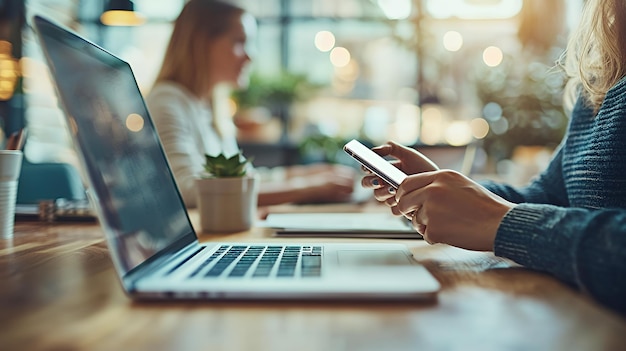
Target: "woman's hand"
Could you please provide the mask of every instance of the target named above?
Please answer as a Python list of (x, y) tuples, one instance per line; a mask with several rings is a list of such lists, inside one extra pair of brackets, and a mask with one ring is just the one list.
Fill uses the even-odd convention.
[(392, 163), (405, 173), (409, 175), (424, 172), (438, 170), (439, 168), (434, 162), (416, 150), (412, 148), (404, 146), (393, 141), (390, 141), (385, 144), (372, 148), (372, 151), (383, 157), (390, 156), (398, 160)]
[[(391, 163), (408, 175), (437, 170), (439, 169), (437, 165), (425, 156), (416, 150), (402, 145), (392, 141), (390, 141), (385, 144), (372, 148), (372, 151), (383, 157), (388, 156), (395, 158)], [(374, 189), (374, 195), (377, 200), (386, 204), (391, 207), (395, 207), (395, 190), (381, 178), (364, 169), (368, 174), (362, 178), (361, 185), (366, 188)], [(394, 213), (399, 213), (396, 209)]]
[(337, 202), (346, 202), (350, 201), (357, 177), (357, 171), (351, 167), (333, 164), (311, 164), (313, 165), (296, 166), (289, 168), (289, 181), (295, 188), (299, 189), (299, 198), (297, 202), (311, 203), (328, 202), (332, 203)]
[(259, 206), (267, 206), (288, 203), (313, 203), (336, 202), (347, 202), (351, 200), (351, 195), (354, 189), (355, 182), (357, 175), (357, 171), (352, 168), (347, 166), (324, 164), (317, 165), (292, 166), (285, 169), (285, 179), (263, 182), (259, 190), (259, 195), (258, 202)]
[(515, 204), (509, 202), (490, 192), (481, 186), (458, 172), (447, 170), (432, 171), (411, 175), (401, 184), (392, 200), (387, 201), (395, 203), (391, 210), (397, 215), (403, 215), (412, 220), (413, 227), (423, 235), (426, 241), (430, 243), (444, 243), (471, 250), (488, 251), (493, 249), (496, 233), (502, 219)]

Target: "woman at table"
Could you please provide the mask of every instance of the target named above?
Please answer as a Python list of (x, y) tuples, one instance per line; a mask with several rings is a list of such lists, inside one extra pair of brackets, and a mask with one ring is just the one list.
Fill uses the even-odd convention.
[(374, 175), (368, 174), (362, 180), (362, 186), (374, 188), (375, 197), (389, 206), (394, 214), (406, 216), (429, 243), (444, 243), (472, 250), (494, 251), (496, 255), (511, 259), (529, 268), (548, 272), (562, 280), (578, 287), (612, 309), (626, 314), (626, 3), (622, 0), (587, 0), (579, 29), (571, 37), (565, 55), (565, 70), (571, 78), (565, 92), (574, 97), (571, 107), (571, 120), (566, 134), (547, 168), (524, 188), (489, 182), (479, 184), (456, 172), (438, 169), (436, 165), (415, 150), (390, 142), (374, 148), (377, 154), (394, 157), (397, 166), (410, 175), (395, 191)]
[[(189, 207), (196, 207), (195, 179), (203, 173), (205, 154), (215, 155), (222, 153), (233, 155), (239, 152), (236, 137), (236, 129), (226, 106), (228, 95), (218, 88), (224, 85), (237, 86), (242, 80), (242, 72), (250, 60), (246, 48), (246, 40), (254, 26), (254, 19), (242, 9), (225, 2), (214, 0), (192, 0), (187, 2), (176, 21), (157, 79), (146, 100), (166, 154), (185, 203)], [(260, 206), (284, 203), (325, 202), (342, 202), (350, 199), (357, 173), (352, 168), (345, 166), (319, 164), (317, 165), (283, 167), (259, 172), (262, 180), (258, 201)]]

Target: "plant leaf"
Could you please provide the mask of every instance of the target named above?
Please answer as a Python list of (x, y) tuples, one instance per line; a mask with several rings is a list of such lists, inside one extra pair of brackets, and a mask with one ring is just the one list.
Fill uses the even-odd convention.
[(240, 177), (246, 175), (247, 171), (247, 166), (250, 160), (246, 159), (240, 151), (239, 153), (227, 158), (223, 153), (215, 156), (205, 154), (205, 166), (204, 164), (205, 171), (214, 177)]

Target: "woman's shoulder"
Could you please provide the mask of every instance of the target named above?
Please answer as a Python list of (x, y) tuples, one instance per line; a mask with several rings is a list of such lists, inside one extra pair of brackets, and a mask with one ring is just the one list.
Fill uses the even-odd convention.
[(603, 103), (606, 104), (618, 103), (623, 104), (626, 100), (626, 77), (622, 77), (621, 79), (608, 90)]
[(158, 82), (153, 87), (146, 97), (146, 103), (151, 113), (161, 114), (163, 113), (178, 114), (182, 110), (190, 113), (198, 109), (202, 104), (202, 102), (191, 94), (182, 86), (173, 82)]
[(187, 93), (183, 87), (175, 83), (167, 82), (156, 83), (146, 97), (145, 102), (152, 118), (157, 125), (186, 123), (187, 119), (179, 116), (191, 116), (195, 114), (198, 109), (198, 103), (194, 97)]
[(626, 77), (624, 77), (619, 80), (607, 91), (603, 100), (596, 113), (593, 105), (585, 98), (583, 94), (580, 93), (572, 112), (572, 120), (583, 120), (596, 119), (605, 120), (608, 118), (620, 117), (621, 121), (626, 114)]
[(186, 88), (179, 84), (174, 82), (166, 81), (161, 81), (156, 83), (151, 89), (147, 96), (147, 100), (151, 102), (157, 102), (159, 101), (176, 99), (179, 100), (193, 100), (193, 96)]

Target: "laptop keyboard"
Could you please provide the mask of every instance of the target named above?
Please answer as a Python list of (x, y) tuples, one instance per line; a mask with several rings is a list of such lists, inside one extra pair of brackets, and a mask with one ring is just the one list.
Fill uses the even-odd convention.
[(246, 277), (257, 278), (264, 278), (275, 277), (279, 278), (296, 277), (317, 277), (321, 275), (322, 246), (299, 246), (295, 245), (283, 246), (268, 246), (222, 245), (191, 273), (191, 277), (200, 277), (215, 278), (219, 277), (238, 278)]

